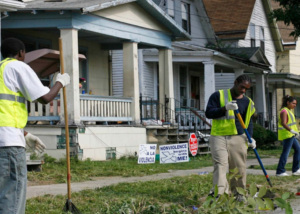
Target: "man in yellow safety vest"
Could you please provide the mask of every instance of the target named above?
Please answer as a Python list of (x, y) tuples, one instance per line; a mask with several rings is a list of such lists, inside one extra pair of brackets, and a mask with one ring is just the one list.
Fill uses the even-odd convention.
[(37, 137), (24, 131), (23, 128), (26, 126), (28, 113), (25, 104), (25, 100), (34, 101), (36, 100), (45, 105), (54, 99), (62, 88), (70, 83), (70, 76), (67, 74), (58, 74), (55, 85), (50, 89), (47, 87), (43, 86), (36, 74), (28, 65), (23, 62), (25, 57), (25, 46), (23, 42), (14, 38), (6, 38), (1, 45), (1, 52), (4, 60), (0, 62), (0, 152), (0, 214), (25, 214), (27, 177), (27, 170), (25, 149), (26, 143), (38, 147), (35, 149), (43, 149), (43, 145)]
[[(247, 151), (248, 145), (255, 149), (256, 145), (256, 141), (253, 138), (251, 144), (249, 143), (242, 127), (235, 115), (233, 111), (238, 109), (251, 136), (253, 132), (253, 127), (251, 118), (255, 112), (254, 102), (249, 97), (245, 96), (245, 92), (250, 88), (252, 82), (250, 77), (244, 74), (236, 78), (234, 85), (231, 89), (221, 90), (215, 92), (210, 96), (205, 113), (207, 118), (212, 119), (211, 135), (209, 140), (214, 167), (213, 176), (213, 185), (218, 187), (218, 194), (230, 193), (230, 191), (235, 194), (237, 200), (243, 200), (242, 196), (237, 193), (236, 188), (237, 187), (245, 188), (246, 184), (246, 165)], [(238, 169), (241, 176), (238, 180), (232, 179), (230, 182), (231, 189), (229, 191), (229, 185), (226, 176), (228, 169), (234, 169), (234, 167)], [(213, 195), (213, 188), (210, 195)]]

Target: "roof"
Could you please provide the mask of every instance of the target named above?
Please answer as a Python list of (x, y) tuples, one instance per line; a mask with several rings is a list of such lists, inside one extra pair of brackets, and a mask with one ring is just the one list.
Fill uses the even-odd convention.
[(19, 8), (24, 8), (26, 5), (23, 3), (18, 1), (12, 0), (1, 0), (0, 3), (0, 12), (5, 11), (13, 11)]
[[(278, 28), (280, 33), (284, 48), (287, 49), (293, 49), (295, 48), (297, 39), (296, 39), (292, 36), (290, 36), (290, 34), (293, 30), (294, 32), (294, 26), (292, 23), (289, 25), (284, 24), (284, 22), (282, 21), (277, 21)], [(272, 9), (276, 9), (280, 8), (280, 6), (279, 2), (275, 2), (274, 0), (271, 0), (271, 5)]]
[(294, 89), (296, 88), (300, 88), (300, 75), (298, 75), (287, 73), (270, 73), (268, 76), (268, 84), (271, 85), (276, 88), (290, 88)]
[(270, 68), (269, 68), (271, 65), (266, 57), (262, 51), (260, 47), (246, 47), (242, 48), (226, 48), (218, 49), (219, 51), (228, 55), (232, 58), (239, 60), (244, 63), (247, 64), (255, 66), (261, 68), (265, 68), (266, 70), (270, 70)]
[(162, 24), (175, 34), (175, 37), (186, 39), (190, 39), (190, 35), (179, 25), (172, 18), (165, 14), (165, 12), (151, 0), (67, 0), (63, 2), (46, 2), (43, 0), (35, 0), (27, 3), (26, 10), (77, 10), (83, 13), (87, 13), (97, 11), (108, 8), (129, 3), (135, 2), (143, 8), (156, 19)]
[(230, 38), (241, 39), (245, 38), (247, 30), (251, 17), (255, 3), (255, 0), (249, 0), (245, 1), (237, 0), (203, 0), (204, 5), (209, 18), (215, 32), (218, 37), (223, 39)]

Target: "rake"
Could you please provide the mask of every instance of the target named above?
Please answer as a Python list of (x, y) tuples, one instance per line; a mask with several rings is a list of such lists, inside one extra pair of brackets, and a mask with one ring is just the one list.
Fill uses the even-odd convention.
[[(67, 170), (67, 183), (68, 197), (66, 201), (66, 203), (63, 209), (63, 211), (68, 212), (70, 212), (74, 214), (81, 214), (81, 213), (72, 202), (71, 197), (71, 184), (70, 179), (71, 181), (70, 164), (70, 156), (69, 137), (68, 117), (67, 107), (66, 90), (66, 89), (67, 88), (63, 87), (63, 97), (64, 111), (65, 125), (66, 145), (66, 150)], [(61, 68), (61, 74), (64, 74), (64, 64), (63, 55), (62, 40), (63, 39), (59, 38), (60, 62)]]
[[(251, 137), (248, 131), (240, 114), (238, 110), (234, 110), (235, 113), (242, 127), (243, 128), (246, 135), (248, 139), (249, 143), (252, 143)], [(267, 180), (270, 186), (272, 187), (272, 184), (268, 174), (267, 173), (260, 158), (256, 149), (255, 147), (253, 150), (260, 165)]]

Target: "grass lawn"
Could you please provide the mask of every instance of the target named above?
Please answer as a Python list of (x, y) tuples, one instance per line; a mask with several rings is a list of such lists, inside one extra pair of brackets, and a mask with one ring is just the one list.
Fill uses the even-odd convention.
[[(211, 213), (210, 210), (202, 209), (204, 203), (212, 184), (212, 173), (205, 175), (194, 175), (154, 181), (130, 183), (123, 183), (93, 190), (87, 190), (75, 193), (72, 193), (72, 202), (82, 213), (87, 214), (108, 213), (106, 214), (125, 213), (155, 214), (164, 213), (172, 214), (187, 213)], [(212, 165), (211, 156), (208, 155), (194, 157), (188, 162), (177, 164), (159, 164), (157, 160), (155, 164), (138, 165), (136, 157), (122, 158), (118, 160), (104, 161), (81, 161), (74, 159), (71, 160), (71, 168), (72, 182), (76, 182), (90, 180), (95, 177), (108, 176), (141, 176), (159, 173), (168, 172), (168, 170), (193, 169), (198, 169)], [(66, 165), (65, 160), (56, 161), (49, 156), (45, 156), (43, 168), (42, 172), (28, 172), (28, 180), (36, 185), (48, 183), (66, 183)], [(62, 210), (65, 204), (67, 196), (56, 196), (46, 195), (27, 200), (26, 214), (63, 213)], [(271, 180), (274, 187), (269, 189), (278, 196), (293, 189), (296, 184), (297, 177), (292, 176), (290, 177), (272, 177)], [(247, 175), (247, 185), (254, 183), (258, 185), (268, 186), (267, 182), (264, 176), (256, 175)], [(261, 158), (274, 157), (278, 157), (281, 153), (281, 149), (275, 150), (257, 150)], [(248, 156), (252, 159), (253, 152), (249, 150)], [(193, 206), (199, 207), (199, 212), (192, 209)]]
[[(202, 207), (204, 202), (211, 187), (212, 178), (212, 174), (206, 175), (195, 175), (154, 181), (131, 183), (123, 183), (93, 190), (87, 190), (72, 194), (72, 202), (82, 213), (87, 214), (114, 214), (118, 213), (151, 214), (157, 214), (166, 213), (170, 214), (189, 213), (212, 213), (210, 209), (203, 209), (200, 211), (193, 211), (192, 206)], [(42, 214), (46, 213), (57, 214), (63, 213), (62, 210), (64, 206), (67, 196), (54, 196), (46, 195), (46, 196), (34, 198), (27, 201), (26, 214)], [(286, 178), (280, 177), (272, 177), (273, 187), (271, 190), (278, 198), (284, 192), (288, 191), (285, 185), (288, 184), (295, 185), (296, 177), (290, 177)], [(247, 184), (253, 183), (261, 185), (267, 185), (265, 177), (256, 175), (249, 175), (247, 178)]]
[[(142, 176), (168, 172), (168, 170), (199, 169), (208, 166), (212, 166), (211, 155), (203, 155), (201, 156), (191, 157), (191, 161), (182, 163), (170, 164), (159, 164), (159, 160), (154, 164), (137, 164), (137, 158), (133, 157), (125, 158), (125, 157), (118, 160), (104, 161), (92, 161), (88, 160), (84, 161), (80, 161), (75, 159), (71, 159), (71, 172), (72, 178), (71, 182), (78, 182), (91, 180), (96, 177), (111, 176), (121, 176), (125, 177), (136, 176)], [(28, 177), (29, 185), (36, 185), (60, 183), (66, 183), (66, 161), (63, 159), (57, 161), (53, 158), (46, 155), (44, 158), (44, 163), (42, 166), (42, 172), (28, 172)], [(261, 158), (275, 157), (279, 157), (281, 153), (281, 149), (271, 150), (258, 150), (257, 150)], [(251, 159), (256, 158), (253, 151), (249, 150), (248, 153), (248, 158)], [(266, 165), (266, 169), (268, 169)]]

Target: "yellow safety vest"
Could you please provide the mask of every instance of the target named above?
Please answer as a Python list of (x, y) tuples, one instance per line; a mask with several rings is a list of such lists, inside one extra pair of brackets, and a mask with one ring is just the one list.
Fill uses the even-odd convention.
[[(226, 115), (222, 117), (218, 118), (212, 120), (211, 135), (218, 136), (237, 135), (237, 131), (235, 123), (235, 117), (233, 109), (228, 111), (226, 111)], [(226, 89), (228, 90), (219, 90), (220, 96), (220, 106), (223, 107), (228, 103), (232, 101), (232, 97), (231, 94), (230, 89)], [(251, 117), (255, 112), (254, 102), (248, 97), (249, 101), (249, 103), (246, 114), (245, 123), (246, 128), (248, 128), (250, 121)]]
[(19, 92), (14, 92), (7, 88), (7, 87), (4, 82), (4, 69), (7, 64), (11, 62), (17, 60), (15, 59), (7, 58), (0, 62), (0, 126), (3, 127), (7, 127), (24, 128), (27, 122), (28, 115), (27, 110), (25, 104), (25, 99), (23, 95)]
[[(279, 115), (278, 126), (278, 140), (284, 140), (293, 137), (294, 135), (283, 127), (281, 122), (282, 122), (280, 117)], [(287, 112), (288, 117), (288, 121), (287, 126), (288, 126), (295, 131), (299, 132), (298, 131), (298, 129), (296, 123), (295, 117), (293, 113), (286, 107), (283, 108), (279, 111), (281, 112), (284, 108)]]

